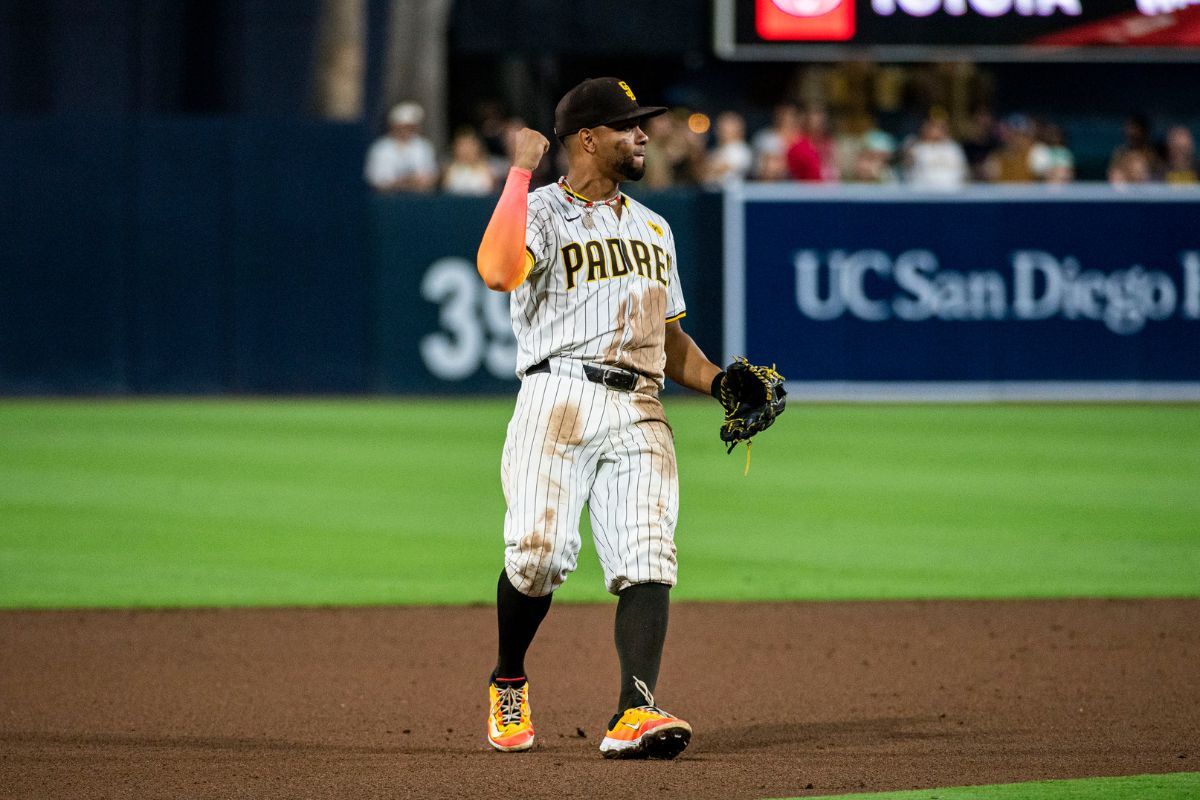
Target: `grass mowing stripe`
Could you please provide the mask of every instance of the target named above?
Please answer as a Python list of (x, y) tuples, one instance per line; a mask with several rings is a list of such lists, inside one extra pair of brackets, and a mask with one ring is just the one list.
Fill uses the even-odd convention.
[[(457, 400), (252, 400), (0, 401), (0, 607), (349, 604), (490, 602), (501, 553), (503, 499), (499, 484), (499, 457), (512, 398)], [(682, 506), (677, 538), (681, 567), (677, 599), (827, 599), (943, 597), (1200, 596), (1200, 406), (794, 406), (756, 445), (752, 472), (743, 479), (741, 453), (727, 457), (715, 436), (720, 412), (711, 401), (666, 399), (679, 450)], [(579, 570), (558, 594), (565, 602), (607, 599), (585, 523)]]
[[(966, 787), (943, 788), (909, 791), (836, 795), (837, 800), (1115, 800), (1127, 798), (1141, 800), (1192, 800), (1200, 795), (1200, 773), (1185, 773), (1090, 779), (1045, 781)], [(826, 798), (805, 798), (805, 800), (826, 800)]]

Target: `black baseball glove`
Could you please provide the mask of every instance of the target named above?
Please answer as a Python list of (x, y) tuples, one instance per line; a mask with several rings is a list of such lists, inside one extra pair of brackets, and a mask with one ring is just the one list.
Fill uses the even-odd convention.
[(727, 452), (731, 453), (739, 441), (746, 441), (772, 425), (778, 415), (784, 411), (786, 394), (784, 386), (784, 378), (772, 367), (751, 365), (744, 357), (737, 357), (712, 383), (711, 392), (726, 410), (720, 433), (721, 440), (729, 444)]

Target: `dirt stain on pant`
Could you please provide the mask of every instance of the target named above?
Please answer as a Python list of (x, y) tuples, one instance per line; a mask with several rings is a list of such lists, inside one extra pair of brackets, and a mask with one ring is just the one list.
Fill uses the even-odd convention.
[(569, 450), (583, 443), (583, 420), (579, 407), (571, 402), (563, 402), (552, 407), (548, 420), (543, 452), (548, 456), (569, 456)]
[(532, 529), (518, 541), (521, 564), (520, 575), (526, 588), (531, 592), (544, 592), (555, 588), (561, 567), (555, 557), (557, 546), (556, 526), (558, 497), (561, 487), (556, 481), (546, 479), (547, 493), (547, 506), (538, 517)]
[(548, 557), (553, 551), (553, 532), (556, 515), (555, 508), (546, 508), (542, 514), (535, 528), (520, 540), (522, 550), (540, 557)]

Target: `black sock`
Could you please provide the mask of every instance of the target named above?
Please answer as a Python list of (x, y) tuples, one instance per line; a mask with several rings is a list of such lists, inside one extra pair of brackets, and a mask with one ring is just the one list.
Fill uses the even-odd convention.
[(491, 679), (516, 679), (525, 677), (524, 657), (535, 635), (551, 604), (552, 593), (541, 597), (530, 597), (518, 591), (508, 578), (506, 572), (502, 570), (499, 577), (497, 592), (497, 612), (499, 647), (497, 664)]
[(668, 623), (669, 597), (670, 586), (659, 583), (644, 583), (630, 586), (621, 592), (616, 612), (615, 639), (621, 670), (621, 691), (618, 709), (618, 715), (628, 708), (645, 705), (647, 701), (636, 687), (635, 678), (644, 682), (651, 693), (655, 689)]

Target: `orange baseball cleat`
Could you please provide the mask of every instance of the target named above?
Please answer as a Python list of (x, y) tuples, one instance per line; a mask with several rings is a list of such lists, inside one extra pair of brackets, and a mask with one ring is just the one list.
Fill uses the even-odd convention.
[(601, 753), (607, 758), (673, 759), (688, 746), (692, 733), (691, 725), (656, 706), (645, 682), (635, 679), (639, 689), (647, 701), (645, 705), (627, 709), (611, 723), (600, 746)]
[(528, 696), (528, 681), (518, 685), (509, 684), (502, 686), (494, 682), (489, 683), (489, 699), (488, 740), (492, 747), (503, 752), (516, 752), (527, 751), (533, 747), (535, 737)]

